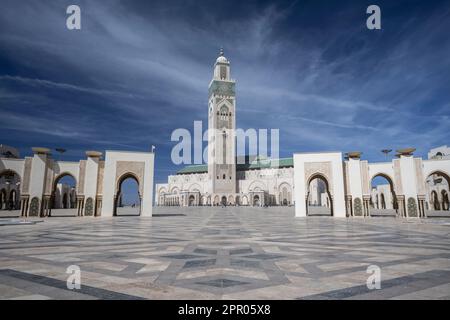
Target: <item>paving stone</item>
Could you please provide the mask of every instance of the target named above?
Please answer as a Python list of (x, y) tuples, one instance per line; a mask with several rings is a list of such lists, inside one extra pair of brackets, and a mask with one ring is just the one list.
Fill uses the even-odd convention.
[[(125, 217), (81, 219), (69, 217), (49, 218), (35, 224), (1, 226), (2, 238), (0, 245), (0, 298), (7, 299), (177, 299), (189, 299), (195, 296), (210, 299), (398, 299), (404, 298), (425, 299), (449, 299), (448, 288), (450, 284), (450, 253), (449, 224), (437, 219), (407, 220), (384, 217), (361, 219), (337, 219), (330, 217), (294, 218), (294, 207), (253, 208), (249, 207), (194, 207), (186, 208), (167, 207), (155, 209), (153, 218)], [(78, 292), (66, 289), (67, 269), (70, 265), (80, 265), (82, 289)], [(368, 265), (378, 265), (381, 270), (381, 290), (368, 290), (366, 285)]]
[(216, 280), (212, 280), (203, 282), (198, 282), (198, 284), (216, 287), (223, 288), (225, 288), (233, 286), (244, 285), (248, 283), (244, 282), (225, 279), (214, 279)]

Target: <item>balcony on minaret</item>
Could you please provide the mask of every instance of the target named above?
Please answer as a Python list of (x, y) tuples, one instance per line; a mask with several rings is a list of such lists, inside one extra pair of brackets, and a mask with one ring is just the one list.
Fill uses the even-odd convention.
[(214, 70), (214, 80), (230, 81), (230, 63), (226, 57), (224, 56), (223, 49), (221, 49), (219, 56), (216, 61), (215, 63)]
[(209, 96), (220, 96), (224, 97), (229, 96), (234, 96), (235, 92), (235, 80), (231, 79), (230, 68), (230, 64), (229, 60), (225, 57), (223, 53), (223, 49), (221, 49), (219, 56), (216, 60), (214, 67), (214, 72), (213, 77), (209, 85)]

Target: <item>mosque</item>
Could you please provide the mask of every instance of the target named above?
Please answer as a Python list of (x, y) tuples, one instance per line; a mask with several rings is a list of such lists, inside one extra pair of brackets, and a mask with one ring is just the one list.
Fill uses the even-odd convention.
[[(329, 215), (336, 217), (366, 217), (387, 211), (398, 217), (426, 217), (432, 212), (449, 211), (450, 159), (450, 148), (443, 146), (430, 150), (427, 160), (414, 156), (414, 148), (398, 149), (395, 158), (385, 162), (371, 163), (361, 158), (361, 152), (334, 152), (294, 153), (291, 158), (274, 159), (257, 155), (241, 157), (236, 156), (236, 83), (231, 77), (230, 61), (221, 53), (215, 62), (208, 95), (208, 164), (187, 166), (167, 178), (169, 182), (154, 185), (154, 152), (106, 151), (86, 151), (86, 158), (75, 162), (57, 160), (52, 157), (50, 149), (41, 147), (32, 148), (34, 156), (22, 158), (14, 147), (0, 145), (0, 217), (4, 211), (15, 211), (22, 216), (46, 217), (69, 211), (74, 216), (117, 216), (122, 212), (122, 183), (129, 178), (136, 182), (138, 191), (138, 203), (133, 205), (134, 213), (143, 216), (152, 216), (154, 194), (155, 206), (251, 206), (255, 207), (274, 206), (295, 206), (295, 216), (302, 217), (313, 214), (316, 209), (326, 208)], [(71, 186), (66, 185), (63, 180), (67, 175), (76, 182)], [(375, 180), (382, 178), (384, 183), (373, 184)]]
[[(448, 211), (448, 199), (450, 164), (450, 156), (436, 157), (443, 154), (450, 155), (450, 150), (446, 146), (430, 151), (429, 160), (413, 157), (414, 148), (398, 149), (396, 158), (389, 162), (371, 164), (361, 159), (361, 152), (296, 154), (291, 158), (273, 159), (256, 156), (247, 156), (244, 161), (235, 155), (235, 135), (226, 133), (236, 129), (236, 107), (235, 82), (231, 77), (230, 61), (225, 57), (222, 50), (214, 65), (213, 74), (208, 93), (208, 131), (214, 132), (208, 136), (208, 164), (186, 166), (173, 175), (169, 175), (167, 183), (156, 184), (155, 193), (155, 202), (157, 206), (215, 206), (219, 205), (258, 206), (285, 206), (296, 205), (296, 216), (306, 216), (310, 206), (321, 206), (330, 208), (331, 214), (338, 216), (366, 216), (377, 210), (393, 210), (397, 214), (404, 216), (425, 216), (425, 211), (431, 208), (439, 208)], [(383, 176), (385, 183), (372, 186), (372, 179)]]

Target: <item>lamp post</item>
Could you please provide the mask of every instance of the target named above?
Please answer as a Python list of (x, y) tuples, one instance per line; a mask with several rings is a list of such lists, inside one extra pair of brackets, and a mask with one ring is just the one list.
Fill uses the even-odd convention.
[(384, 149), (380, 151), (385, 154), (385, 155), (387, 161), (388, 155), (391, 151), (392, 153), (392, 149)]
[(56, 151), (60, 154), (59, 159), (60, 162), (62, 159), (62, 155), (68, 150), (64, 148), (55, 148), (55, 152)]

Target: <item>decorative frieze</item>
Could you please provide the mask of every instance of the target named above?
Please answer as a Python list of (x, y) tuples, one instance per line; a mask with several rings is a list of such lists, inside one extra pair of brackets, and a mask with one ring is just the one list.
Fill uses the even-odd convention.
[(362, 202), (360, 198), (356, 197), (358, 198), (355, 198), (353, 202), (354, 202), (354, 215), (357, 216), (362, 216), (363, 214)]
[(418, 217), (418, 212), (417, 208), (416, 201), (414, 198), (410, 197), (409, 199), (408, 197), (407, 207), (408, 217)]
[(25, 194), (29, 194), (30, 192), (30, 181), (31, 177), (32, 161), (33, 159), (29, 157), (27, 157), (26, 159), (25, 157), (24, 170), (22, 181), (22, 193)]
[(394, 172), (394, 179), (395, 193), (398, 194), (403, 194), (403, 189), (402, 185), (401, 172), (400, 164), (401, 164), (399, 159), (395, 159), (393, 160)]
[(120, 178), (125, 174), (129, 173), (133, 174), (138, 180), (139, 188), (140, 195), (144, 191), (142, 190), (143, 186), (144, 172), (145, 166), (144, 162), (130, 161), (117, 161), (116, 172), (116, 185), (118, 188), (118, 183)]
[(81, 195), (84, 194), (85, 175), (86, 173), (86, 160), (81, 160), (80, 163), (79, 173), (79, 177), (77, 187), (77, 194)]
[(321, 175), (328, 181), (326, 181), (328, 185), (329, 191), (332, 195), (333, 193), (333, 180), (332, 173), (331, 162), (325, 161), (327, 162), (309, 162), (304, 164), (305, 172), (304, 176), (305, 178), (305, 190), (308, 190), (308, 185), (312, 177), (316, 176), (317, 175)]

